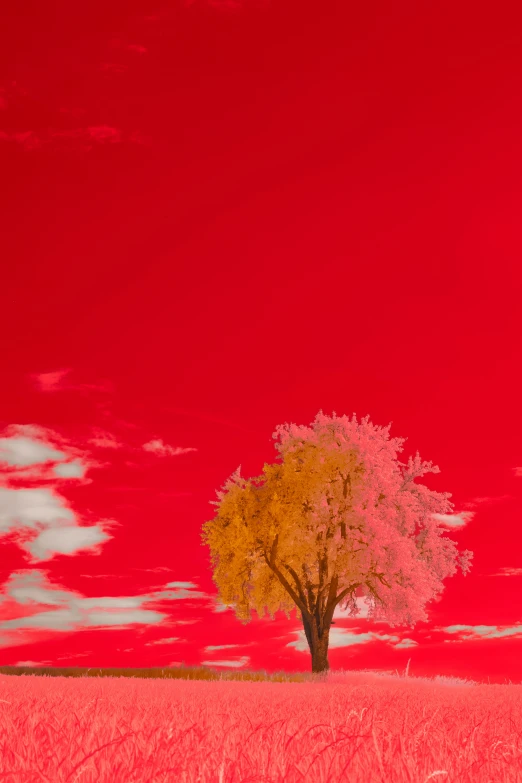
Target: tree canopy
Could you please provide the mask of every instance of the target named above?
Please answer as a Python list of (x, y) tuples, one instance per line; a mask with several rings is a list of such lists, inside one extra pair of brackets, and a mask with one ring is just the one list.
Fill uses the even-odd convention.
[(418, 452), (404, 464), (396, 457), (403, 449), (404, 438), (389, 438), (389, 427), (377, 427), (367, 418), (327, 416), (320, 411), (311, 425), (280, 424), (273, 434), (278, 455), (274, 464), (265, 464), (261, 475), (247, 480), (240, 475), (240, 466), (217, 493), (216, 516), (203, 525), (202, 541), (210, 547), (214, 581), (223, 604), (233, 606), (239, 620), (248, 622), (254, 609), (260, 617), (281, 610), (287, 615), (297, 606), (311, 647), (328, 634), (336, 605), (357, 615), (356, 592), (359, 588), (369, 603), (368, 617), (385, 620), (392, 626), (428, 620), (424, 605), (440, 596), (443, 580), (456, 572), (458, 565), (464, 574), (469, 571), (472, 551), (457, 552), (456, 543), (443, 537), (444, 531), (434, 515), (452, 513), (451, 493), (438, 493), (415, 481), (427, 473), (439, 473), (439, 468), (421, 460)]

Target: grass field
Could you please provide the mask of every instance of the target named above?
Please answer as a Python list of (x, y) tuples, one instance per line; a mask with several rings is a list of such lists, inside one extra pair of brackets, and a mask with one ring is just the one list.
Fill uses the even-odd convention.
[(0, 781), (7, 783), (214, 783), (399, 783), (426, 783), (431, 780), (466, 783), (522, 783), (522, 685), (482, 685), (451, 678), (422, 679), (387, 673), (334, 671), (322, 678), (312, 675), (257, 672), (224, 672), (186, 667), (161, 669), (46, 669), (4, 667), (0, 669)]

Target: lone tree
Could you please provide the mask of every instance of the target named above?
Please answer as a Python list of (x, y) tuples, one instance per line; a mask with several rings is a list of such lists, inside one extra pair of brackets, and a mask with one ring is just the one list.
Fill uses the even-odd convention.
[(264, 464), (262, 476), (246, 480), (240, 476), (240, 466), (217, 493), (217, 515), (203, 525), (202, 542), (210, 547), (215, 582), (222, 603), (234, 606), (237, 618), (244, 623), (250, 622), (252, 608), (262, 617), (266, 609), (273, 620), (275, 612), (298, 608), (312, 657), (312, 673), (327, 672), (329, 632), (337, 605), (356, 617), (358, 610), (355, 595), (358, 588), (367, 599), (369, 617), (386, 620), (392, 626), (427, 620), (424, 604), (438, 598), (443, 589), (442, 580), (456, 573), (457, 563), (465, 575), (469, 570), (473, 553), (466, 550), (459, 555), (454, 542), (445, 538), (434, 514), (449, 514), (453, 509), (451, 494), (434, 492), (414, 480), (429, 472), (438, 473), (440, 468), (420, 460), (419, 452), (405, 464), (396, 459), (406, 438), (389, 439), (389, 427), (374, 426), (367, 417), (358, 422), (355, 416), (329, 417), (320, 411), (310, 427), (291, 424), (279, 425), (273, 435), (279, 453), (276, 464)]

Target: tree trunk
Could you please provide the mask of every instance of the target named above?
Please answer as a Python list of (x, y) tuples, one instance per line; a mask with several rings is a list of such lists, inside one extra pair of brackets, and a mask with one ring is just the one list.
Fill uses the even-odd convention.
[(325, 632), (324, 639), (319, 640), (319, 644), (317, 645), (316, 649), (311, 651), (312, 655), (312, 673), (325, 673), (329, 671), (328, 652), (328, 632)]
[(303, 616), (303, 622), (305, 633), (310, 649), (312, 661), (312, 673), (322, 674), (328, 672), (329, 668), (328, 655), (329, 633), (329, 626), (325, 626), (321, 635), (319, 635), (319, 629), (317, 619), (312, 616), (307, 618)]

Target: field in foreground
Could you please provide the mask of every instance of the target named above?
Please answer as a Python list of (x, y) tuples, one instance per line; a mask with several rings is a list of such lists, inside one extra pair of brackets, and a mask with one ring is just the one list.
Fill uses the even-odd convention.
[(10, 783), (293, 783), (399, 783), (426, 783), (431, 780), (458, 783), (522, 783), (522, 685), (481, 685), (377, 676), (366, 673), (333, 673), (321, 681), (306, 675), (298, 682), (173, 679), (137, 679), (121, 677), (90, 677), (0, 676), (0, 780)]

